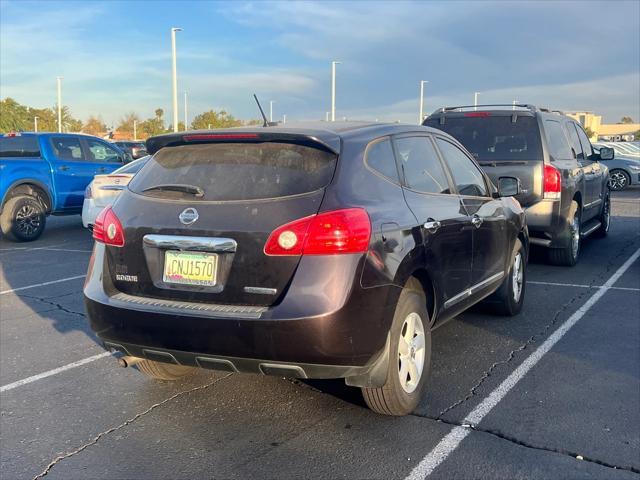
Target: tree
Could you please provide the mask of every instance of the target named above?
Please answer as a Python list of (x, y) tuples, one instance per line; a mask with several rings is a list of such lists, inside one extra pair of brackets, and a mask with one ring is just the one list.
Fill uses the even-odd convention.
[(90, 116), (84, 124), (83, 127), (83, 131), (88, 134), (98, 136), (102, 136), (107, 130), (106, 124), (102, 121), (101, 117)]
[(78, 132), (82, 132), (83, 130), (83, 125), (82, 121), (73, 118), (68, 122), (67, 131), (76, 133)]
[(157, 108), (154, 113), (155, 113), (156, 118), (162, 119), (164, 114), (164, 112), (162, 108)]
[(134, 136), (134, 122), (136, 122), (138, 126), (141, 124), (141, 120), (137, 114), (132, 112), (126, 114), (121, 118), (120, 122), (117, 127), (117, 131), (121, 133), (125, 134), (131, 138), (135, 137)]
[(591, 129), (591, 128), (588, 127), (584, 128), (585, 132), (587, 135), (589, 139), (590, 139), (596, 136), (595, 132)]
[(638, 132), (635, 132), (634, 136), (634, 140), (636, 141), (640, 141), (640, 130), (636, 131)]
[(632, 118), (628, 116), (623, 116), (620, 121), (619, 124), (633, 124), (634, 122)]
[(205, 112), (198, 115), (194, 118), (191, 124), (191, 129), (227, 128), (239, 126), (243, 123), (236, 119), (224, 110), (217, 112), (214, 109), (209, 111)]
[[(29, 130), (33, 129), (33, 119), (30, 115), (29, 109), (11, 98), (8, 97), (0, 101), (0, 132), (21, 131)], [(28, 127), (30, 123), (32, 127)]]

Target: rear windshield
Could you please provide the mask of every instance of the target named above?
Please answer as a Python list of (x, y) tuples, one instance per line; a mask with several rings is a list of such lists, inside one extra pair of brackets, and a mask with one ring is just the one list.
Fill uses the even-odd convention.
[(14, 136), (12, 137), (0, 137), (0, 157), (40, 157), (40, 152), (38, 138), (35, 136)]
[[(275, 198), (312, 192), (326, 186), (331, 181), (336, 163), (336, 154), (300, 145), (280, 143), (219, 143), (165, 147), (155, 154), (129, 185), (130, 189), (137, 193), (161, 198), (218, 201), (233, 201)], [(172, 187), (177, 185), (195, 187), (204, 194), (195, 195)]]
[(516, 121), (512, 122), (512, 115), (507, 116), (467, 117), (445, 117), (445, 123), (441, 126), (439, 118), (428, 119), (426, 125), (447, 132), (465, 146), (474, 156), (478, 161), (542, 160), (541, 145), (538, 125), (534, 116), (517, 116)]

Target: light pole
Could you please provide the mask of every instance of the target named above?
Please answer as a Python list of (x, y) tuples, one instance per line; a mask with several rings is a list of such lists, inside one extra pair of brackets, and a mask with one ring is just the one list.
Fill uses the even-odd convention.
[(274, 100), (270, 100), (269, 102), (270, 108), (270, 114), (269, 121), (272, 122), (273, 122), (273, 105), (275, 102)]
[(61, 133), (62, 131), (62, 103), (61, 82), (63, 78), (63, 77), (60, 76), (56, 77), (57, 83), (57, 100), (58, 106), (57, 104), (58, 110), (58, 132)]
[(184, 93), (184, 121), (185, 131), (188, 130), (188, 108), (187, 104), (188, 100), (188, 95), (186, 90)]
[(329, 118), (330, 112), (325, 112), (325, 121), (328, 122), (329, 120)]
[(34, 116), (34, 132), (37, 133), (38, 131), (38, 116)]
[(137, 120), (134, 119), (133, 122), (133, 131), (134, 141), (138, 140), (137, 139)]
[(513, 105), (512, 109), (515, 110), (515, 107), (518, 102), (519, 104), (519, 101), (515, 99), (514, 99), (512, 103)]
[(429, 82), (428, 81), (422, 80), (420, 83), (420, 92), (419, 113), (419, 120), (418, 124), (421, 125), (424, 119), (423, 109), (424, 105), (424, 84)]
[(477, 110), (478, 101), (478, 97), (481, 92), (474, 92), (474, 110)]
[(172, 56), (172, 67), (173, 109), (173, 128), (174, 132), (178, 132), (178, 110), (177, 87), (177, 69), (176, 46), (176, 32), (182, 31), (182, 28), (172, 27), (171, 30)]
[(283, 114), (283, 125), (287, 124), (286, 123), (286, 114)]
[(336, 105), (336, 65), (341, 64), (341, 62), (337, 61), (332, 61), (332, 68), (331, 91), (331, 122), (335, 121)]

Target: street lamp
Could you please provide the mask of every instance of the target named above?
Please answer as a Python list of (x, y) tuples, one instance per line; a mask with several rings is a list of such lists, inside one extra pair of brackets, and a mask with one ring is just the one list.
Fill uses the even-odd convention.
[(137, 139), (137, 120), (134, 119), (133, 122), (133, 129), (134, 141), (138, 140)]
[(172, 56), (172, 66), (173, 108), (173, 128), (174, 132), (178, 132), (178, 110), (177, 87), (177, 69), (176, 46), (176, 32), (182, 31), (182, 28), (172, 27), (171, 30)]
[(61, 82), (63, 78), (63, 77), (59, 76), (57, 78), (56, 76), (57, 84), (57, 88), (58, 118), (58, 132), (61, 133), (62, 131), (62, 105)]
[(515, 110), (515, 107), (518, 102), (519, 104), (519, 100), (514, 99), (512, 103), (513, 105), (512, 109)]
[(37, 133), (38, 131), (38, 116), (34, 116), (34, 132)]
[(270, 100), (269, 102), (270, 108), (270, 114), (269, 121), (272, 122), (273, 122), (273, 105), (275, 102), (274, 100)]
[(474, 110), (477, 110), (478, 100), (478, 96), (479, 96), (481, 92), (474, 92)]
[(332, 70), (331, 93), (332, 95), (331, 100), (331, 122), (335, 121), (336, 105), (336, 65), (341, 64), (341, 62), (337, 61), (332, 61)]
[(187, 107), (188, 95), (186, 90), (184, 93), (184, 121), (185, 131), (188, 130), (188, 126), (187, 128), (188, 122), (188, 105)]
[(418, 124), (421, 125), (424, 119), (423, 109), (424, 105), (424, 84), (429, 82), (428, 81), (422, 80), (420, 83), (420, 91), (419, 112), (419, 120)]
[(286, 123), (286, 114), (283, 114), (283, 125), (287, 124)]

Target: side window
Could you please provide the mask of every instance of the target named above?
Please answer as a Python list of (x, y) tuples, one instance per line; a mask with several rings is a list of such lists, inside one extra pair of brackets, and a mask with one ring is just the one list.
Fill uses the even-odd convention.
[(390, 140), (387, 138), (385, 139), (372, 142), (374, 143), (369, 144), (366, 150), (365, 159), (366, 164), (372, 169), (391, 180), (395, 183), (399, 183), (396, 164)]
[(104, 143), (100, 142), (96, 140), (86, 139), (87, 144), (89, 153), (89, 161), (104, 162), (120, 162), (120, 158), (118, 153), (115, 149)]
[(582, 149), (584, 153), (585, 159), (589, 160), (593, 154), (592, 146), (589, 139), (584, 131), (580, 126), (576, 126), (576, 128), (580, 142), (582, 146)]
[(399, 163), (403, 171), (405, 184), (410, 189), (425, 193), (441, 193), (446, 194), (450, 193), (450, 187), (443, 167), (438, 157), (436, 150), (429, 138), (425, 137), (405, 137), (396, 139), (395, 142), (399, 158)]
[(547, 140), (551, 156), (557, 160), (572, 160), (573, 156), (565, 135), (561, 126), (560, 122), (553, 120), (545, 120), (545, 129), (547, 136)]
[(484, 178), (480, 170), (466, 154), (459, 148), (455, 145), (437, 137), (437, 144), (445, 160), (449, 167), (458, 191), (461, 195), (472, 196), (488, 196), (488, 191)]
[(578, 160), (584, 160), (585, 156), (584, 156), (582, 148), (575, 126), (573, 122), (565, 122), (564, 124), (568, 137), (571, 147), (575, 153)]
[(62, 160), (80, 161), (85, 160), (83, 154), (79, 138), (69, 137), (52, 137), (51, 141), (56, 157)]

